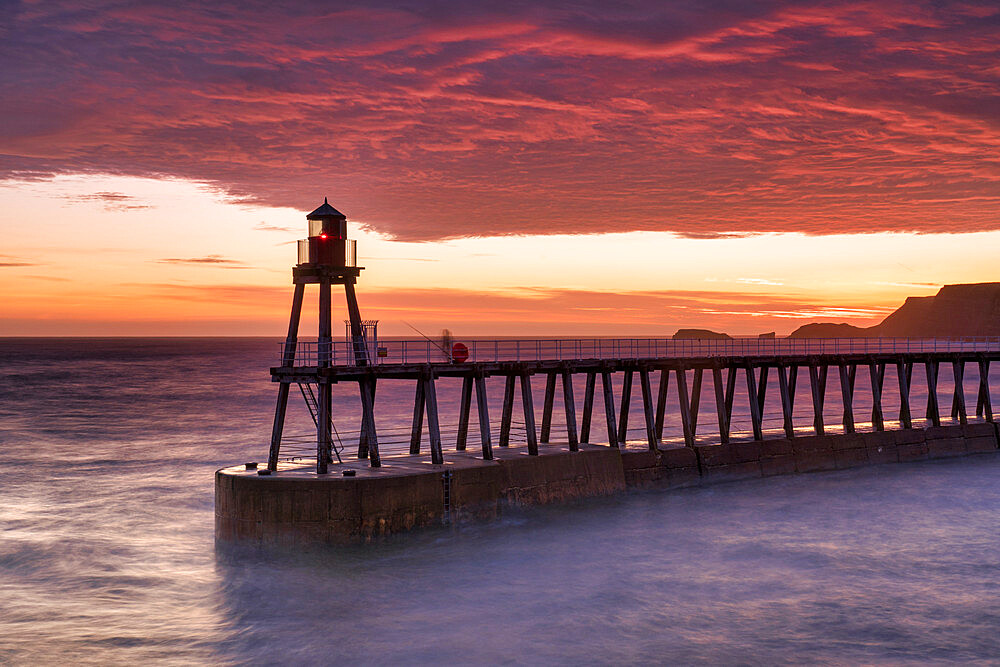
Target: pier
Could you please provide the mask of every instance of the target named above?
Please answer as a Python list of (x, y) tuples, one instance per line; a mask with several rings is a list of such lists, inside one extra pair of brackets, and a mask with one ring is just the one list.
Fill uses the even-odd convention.
[[(536, 504), (617, 493), (631, 487), (671, 488), (722, 481), (998, 451), (998, 439), (989, 384), (990, 364), (1000, 358), (1000, 338), (936, 339), (804, 339), (742, 338), (723, 340), (623, 339), (485, 340), (441, 343), (429, 340), (378, 341), (376, 322), (362, 320), (354, 285), (360, 273), (344, 216), (326, 203), (309, 215), (310, 237), (300, 242), (288, 332), (269, 373), (278, 390), (266, 467), (250, 464), (223, 469), (216, 475), (216, 529), (221, 539), (357, 541), (431, 524), (500, 515), (503, 506)], [(380, 446), (378, 387), (404, 382), (413, 398), (408, 451), (382, 454)], [(287, 404), (300, 394), (315, 425), (315, 456), (284, 456), (282, 450)], [(358, 393), (361, 415), (356, 449), (350, 452), (334, 446), (333, 388)], [(319, 288), (319, 336), (314, 340), (298, 340), (300, 313), (308, 284)], [(332, 338), (331, 286), (344, 286), (349, 314), (344, 340)], [(443, 413), (438, 403), (438, 381), (450, 377), (462, 385), (457, 413)], [(736, 434), (732, 426), (737, 397), (748, 403), (750, 430)], [(682, 438), (665, 442), (664, 425), (668, 416), (680, 417)], [(828, 388), (838, 394), (838, 423), (826, 423)], [(966, 371), (972, 367), (976, 377), (974, 409), (966, 404)], [(922, 406), (912, 401), (915, 374), (927, 391)], [(502, 382), (503, 401), (491, 405), (486, 388)], [(629, 422), (639, 414), (642, 439), (629, 439)], [(779, 410), (780, 429), (765, 429), (768, 410)], [(796, 404), (797, 389), (808, 385), (810, 400), (806, 406)], [(871, 414), (856, 415), (857, 396), (863, 393)], [(523, 440), (511, 437), (515, 417), (523, 423)], [(535, 403), (535, 385), (543, 389), (540, 420)], [(899, 411), (885, 415), (886, 397), (892, 397)], [(951, 386), (938, 386), (942, 368), (947, 370)], [(562, 416), (562, 433), (555, 428), (554, 413)]]

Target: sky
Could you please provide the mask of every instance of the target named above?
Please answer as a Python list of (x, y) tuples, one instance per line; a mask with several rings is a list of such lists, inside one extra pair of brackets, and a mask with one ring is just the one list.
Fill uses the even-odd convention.
[(363, 267), (358, 289), (363, 314), (390, 336), (448, 328), (459, 335), (666, 336), (685, 326), (739, 333), (788, 332), (811, 320), (873, 325), (911, 296), (932, 295), (942, 284), (994, 281), (1000, 226), (1000, 8), (995, 2), (484, 2), (95, 2), (0, 2), (0, 335), (281, 335), (286, 326), (296, 239), (305, 236), (305, 215), (326, 198), (347, 216)]

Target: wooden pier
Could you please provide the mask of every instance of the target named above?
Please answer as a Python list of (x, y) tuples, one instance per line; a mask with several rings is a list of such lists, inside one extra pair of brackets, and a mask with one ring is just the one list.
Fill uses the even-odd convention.
[[(998, 451), (989, 380), (990, 364), (1000, 358), (1000, 339), (922, 340), (900, 339), (739, 339), (700, 341), (662, 339), (478, 340), (447, 346), (428, 340), (378, 342), (374, 322), (362, 320), (354, 286), (361, 272), (343, 215), (326, 202), (307, 216), (310, 237), (299, 241), (299, 262), (292, 270), (294, 288), (288, 332), (270, 374), (278, 389), (266, 468), (251, 463), (216, 473), (216, 534), (221, 538), (281, 539), (314, 535), (335, 541), (361, 539), (467, 516), (495, 516), (504, 504), (532, 504), (614, 493), (631, 486), (671, 487), (742, 478)], [(409, 384), (413, 398), (408, 452), (381, 455), (376, 390), (388, 382)], [(305, 461), (282, 455), (286, 409), (295, 384), (315, 424), (315, 456)], [(360, 428), (356, 458), (345, 461), (334, 447), (333, 392), (335, 385), (359, 392)], [(298, 333), (305, 288), (318, 287), (319, 325), (316, 341), (299, 341)], [(345, 340), (333, 339), (331, 295), (333, 285), (344, 287), (349, 317)], [(437, 383), (442, 377), (462, 380), (458, 414), (441, 414)], [(627, 448), (633, 387), (639, 383), (643, 440), (641, 448)], [(823, 417), (831, 374), (839, 386), (842, 417), (835, 436)], [(860, 434), (854, 406), (859, 381), (870, 387), (870, 426)], [(747, 399), (751, 425), (749, 437), (734, 438), (733, 419), (738, 393)], [(796, 424), (796, 388), (809, 382), (810, 434)], [(949, 425), (943, 425), (938, 379), (942, 365), (951, 370)], [(965, 398), (965, 371), (971, 365), (979, 375), (974, 419), (969, 416)], [(765, 429), (768, 392), (779, 399), (782, 428), (776, 432)], [(898, 430), (887, 430), (883, 404), (893, 394), (898, 401)], [(666, 416), (680, 417), (682, 441), (664, 443)], [(913, 406), (914, 372), (927, 386), (926, 406)], [(707, 381), (715, 407), (714, 421), (700, 414)], [(504, 390), (499, 409), (488, 400), (487, 385), (502, 381)], [(533, 381), (544, 387), (540, 422), (536, 423)], [(454, 448), (444, 446), (442, 424), (456, 423)], [(512, 441), (512, 426), (518, 414), (524, 422), (524, 441)], [(561, 403), (566, 433), (555, 433), (553, 415)], [(478, 447), (471, 419), (474, 404), (477, 413)], [(897, 380), (887, 386), (887, 368)], [(425, 428), (429, 451), (422, 450)], [(576, 400), (582, 383), (582, 407)]]
[[(409, 454), (420, 455), (425, 418), (429, 439), (429, 461), (440, 465), (444, 459), (436, 386), (438, 378), (461, 378), (462, 386), (455, 447), (458, 452), (467, 449), (473, 401), (477, 410), (479, 441), (483, 460), (494, 459), (493, 426), (485, 388), (488, 381), (503, 381), (505, 390), (500, 415), (498, 448), (509, 447), (511, 421), (518, 411), (525, 424), (525, 442), (529, 455), (537, 454), (539, 443), (549, 443), (553, 437), (552, 418), (557, 401), (562, 403), (567, 432), (559, 437), (574, 452), (580, 443), (600, 442), (617, 448), (626, 440), (634, 382), (639, 383), (646, 444), (651, 452), (662, 444), (666, 414), (679, 415), (686, 447), (693, 447), (705, 420), (700, 411), (706, 380), (711, 381), (716, 411), (712, 433), (722, 445), (730, 442), (737, 382), (745, 383), (754, 440), (763, 440), (767, 392), (776, 392), (780, 402), (784, 437), (796, 438), (796, 389), (801, 381), (808, 381), (812, 401), (808, 407), (813, 435), (824, 436), (828, 427), (824, 419), (828, 382), (832, 373), (836, 378), (842, 410), (841, 430), (847, 435), (856, 432), (854, 405), (859, 372), (872, 397), (871, 428), (877, 432), (885, 430), (884, 399), (891, 391), (899, 404), (898, 420), (902, 429), (912, 428), (915, 408), (910, 403), (914, 367), (918, 367), (927, 388), (927, 402), (920, 414), (932, 426), (942, 425), (938, 380), (941, 365), (948, 365), (952, 376), (950, 417), (962, 425), (968, 423), (964, 376), (968, 364), (979, 371), (975, 417), (993, 422), (989, 367), (1000, 355), (992, 340), (979, 345), (983, 350), (888, 352), (889, 343), (880, 342), (880, 352), (805, 354), (783, 349), (779, 341), (755, 354), (682, 357), (369, 364), (297, 366), (293, 363), (271, 368), (272, 380), (284, 387), (278, 397), (287, 396), (290, 384), (356, 384), (362, 404), (362, 431), (358, 453), (374, 467), (381, 465), (374, 389), (381, 381), (408, 382), (413, 386), (413, 414)], [(281, 455), (280, 437), (285, 411), (278, 405), (267, 467), (275, 472)], [(320, 462), (331, 457), (326, 431), (317, 426), (317, 472), (322, 474)], [(532, 378), (545, 383), (540, 425), (536, 424)], [(584, 388), (582, 410), (578, 422), (576, 392), (581, 382)], [(886, 367), (892, 367), (897, 380), (891, 388), (885, 385)], [(977, 347), (975, 340), (950, 343), (956, 348)], [(616, 396), (614, 376), (620, 376), (621, 393)], [(949, 341), (934, 341), (934, 347), (949, 348)], [(599, 386), (598, 409), (598, 425), (593, 422)], [(286, 350), (281, 359), (295, 360)], [(847, 338), (843, 345), (860, 344)]]

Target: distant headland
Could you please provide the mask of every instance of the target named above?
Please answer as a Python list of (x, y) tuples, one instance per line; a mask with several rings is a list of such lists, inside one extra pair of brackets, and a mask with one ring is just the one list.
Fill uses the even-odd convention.
[[(903, 305), (878, 324), (870, 327), (859, 327), (844, 323), (812, 323), (801, 326), (790, 334), (789, 338), (850, 338), (873, 337), (928, 338), (937, 337), (1000, 336), (1000, 282), (946, 285), (935, 295), (926, 297), (908, 297)], [(674, 339), (703, 338), (729, 338), (727, 334), (697, 329), (681, 329), (674, 335)], [(770, 333), (761, 336), (771, 337)]]

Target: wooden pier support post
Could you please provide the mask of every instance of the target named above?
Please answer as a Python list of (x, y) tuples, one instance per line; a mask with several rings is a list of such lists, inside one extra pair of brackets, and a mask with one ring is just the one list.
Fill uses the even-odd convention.
[(701, 396), (702, 392), (704, 369), (700, 367), (693, 369), (693, 382), (689, 398), (691, 418), (690, 419), (692, 437), (696, 439)]
[(505, 376), (505, 390), (504, 399), (502, 407), (501, 428), (498, 443), (500, 447), (508, 447), (509, 443), (514, 400), (516, 376), (512, 374)]
[(928, 396), (926, 413), (926, 417), (934, 427), (940, 426), (940, 414), (938, 397), (937, 392), (937, 385), (939, 366), (939, 362), (936, 360), (928, 359), (925, 363), (925, 368), (928, 390)]
[(726, 396), (723, 384), (722, 371), (721, 365), (717, 362), (715, 362), (712, 369), (719, 429), (720, 440), (721, 444), (728, 444), (730, 440), (730, 423), (731, 413), (727, 409), (728, 402)]
[(624, 445), (627, 441), (627, 427), (629, 419), (630, 405), (630, 401), (632, 392), (633, 376), (633, 370), (625, 369), (623, 376), (622, 391), (618, 423), (617, 438), (618, 442)]
[(761, 365), (760, 370), (757, 390), (758, 408), (759, 413), (763, 416), (765, 410), (766, 390), (769, 371), (769, 367), (766, 365)]
[(539, 441), (548, 444), (550, 440), (557, 376), (555, 371), (546, 373), (546, 381), (543, 404), (543, 413)]
[(641, 368), (639, 372), (640, 376), (640, 382), (643, 404), (643, 411), (646, 430), (647, 442), (648, 446), (651, 451), (656, 451), (658, 447), (659, 441), (656, 430), (654, 406), (648, 368)]
[(458, 429), (456, 441), (456, 451), (465, 451), (467, 447), (467, 442), (471, 410), (472, 396), (474, 379), (471, 375), (462, 378)]
[(435, 379), (432, 371), (428, 368), (423, 377), (424, 391), (427, 416), (427, 423), (429, 436), (432, 464), (443, 464), (443, 456), (438, 407), (436, 392)]
[(572, 381), (572, 373), (566, 366), (561, 371), (561, 377), (563, 390), (564, 408), (566, 421), (568, 442), (570, 451), (579, 451), (579, 441), (577, 432), (576, 413), (576, 407)]
[(614, 406), (611, 376), (610, 372), (606, 367), (601, 370), (602, 382), (602, 388), (605, 408), (609, 445), (618, 449), (619, 445)]
[(986, 421), (993, 422), (993, 417), (990, 393), (989, 388), (989, 373), (990, 359), (979, 358), (978, 362), (979, 370), (979, 389), (977, 401), (977, 417), (985, 417)]
[(685, 446), (694, 448), (695, 444), (695, 439), (694, 432), (691, 427), (691, 416), (688, 389), (686, 378), (686, 370), (682, 365), (675, 370), (678, 393), (679, 407)]
[(853, 397), (854, 383), (852, 379), (846, 363), (842, 361), (838, 365), (843, 405), (843, 427), (845, 433), (855, 433), (855, 423), (853, 409)]
[(900, 394), (900, 402), (899, 421), (904, 429), (912, 429), (912, 421), (910, 405), (910, 388), (911, 382), (912, 364), (906, 362), (904, 358), (900, 357), (896, 363), (896, 369)]
[(961, 425), (967, 425), (967, 416), (964, 392), (964, 368), (965, 364), (964, 360), (956, 359), (953, 363), (954, 393), (953, 398), (951, 415), (952, 419), (958, 418)]
[(663, 437), (666, 405), (669, 383), (669, 370), (664, 368), (659, 371), (659, 380), (656, 406), (655, 425), (657, 440), (662, 441)]
[(280, 454), (280, 445), (282, 437), (289, 392), (290, 383), (286, 382), (280, 382), (273, 423), (271, 440), (270, 444), (267, 468), (273, 472), (277, 470), (277, 465)]
[(779, 390), (782, 408), (783, 423), (783, 427), (786, 438), (793, 438), (795, 434), (794, 432), (793, 413), (793, 398), (789, 388), (788, 374), (786, 366), (782, 364), (778, 364), (777, 369), (779, 385)]
[(482, 373), (477, 372), (474, 379), (477, 402), (477, 409), (479, 421), (482, 455), (484, 460), (493, 460), (493, 456), (488, 408), (488, 403), (486, 391), (485, 378)]
[(374, 416), (374, 384), (375, 382), (374, 377), (359, 381), (363, 412), (363, 420), (365, 423), (365, 430), (367, 433), (367, 454), (371, 468), (377, 468), (381, 466), (376, 427)]
[(522, 400), (524, 415), (524, 422), (527, 442), (528, 454), (534, 456), (538, 456), (538, 444), (533, 403), (533, 399), (530, 382), (530, 374), (523, 370), (520, 375), (520, 381), (522, 393)]
[(423, 379), (419, 378), (416, 383), (409, 453), (417, 456), (420, 452), (423, 422), (425, 407), (425, 385)]
[(747, 362), (745, 365), (745, 370), (752, 424), (753, 434), (755, 440), (763, 440), (761, 403), (756, 381), (755, 372), (751, 363)]
[(814, 430), (816, 435), (824, 435), (824, 418), (823, 413), (825, 398), (826, 381), (828, 369), (827, 366), (818, 367), (819, 362), (810, 359), (809, 368), (810, 384), (813, 404), (814, 420)]
[(884, 431), (884, 419), (882, 405), (882, 393), (884, 385), (885, 364), (871, 360), (868, 365), (872, 395), (873, 402), (872, 411), (872, 422), (874, 430), (878, 432)]
[(596, 388), (596, 372), (588, 371), (586, 377), (583, 410), (581, 421), (580, 440), (585, 443), (589, 443), (592, 419), (594, 399)]

